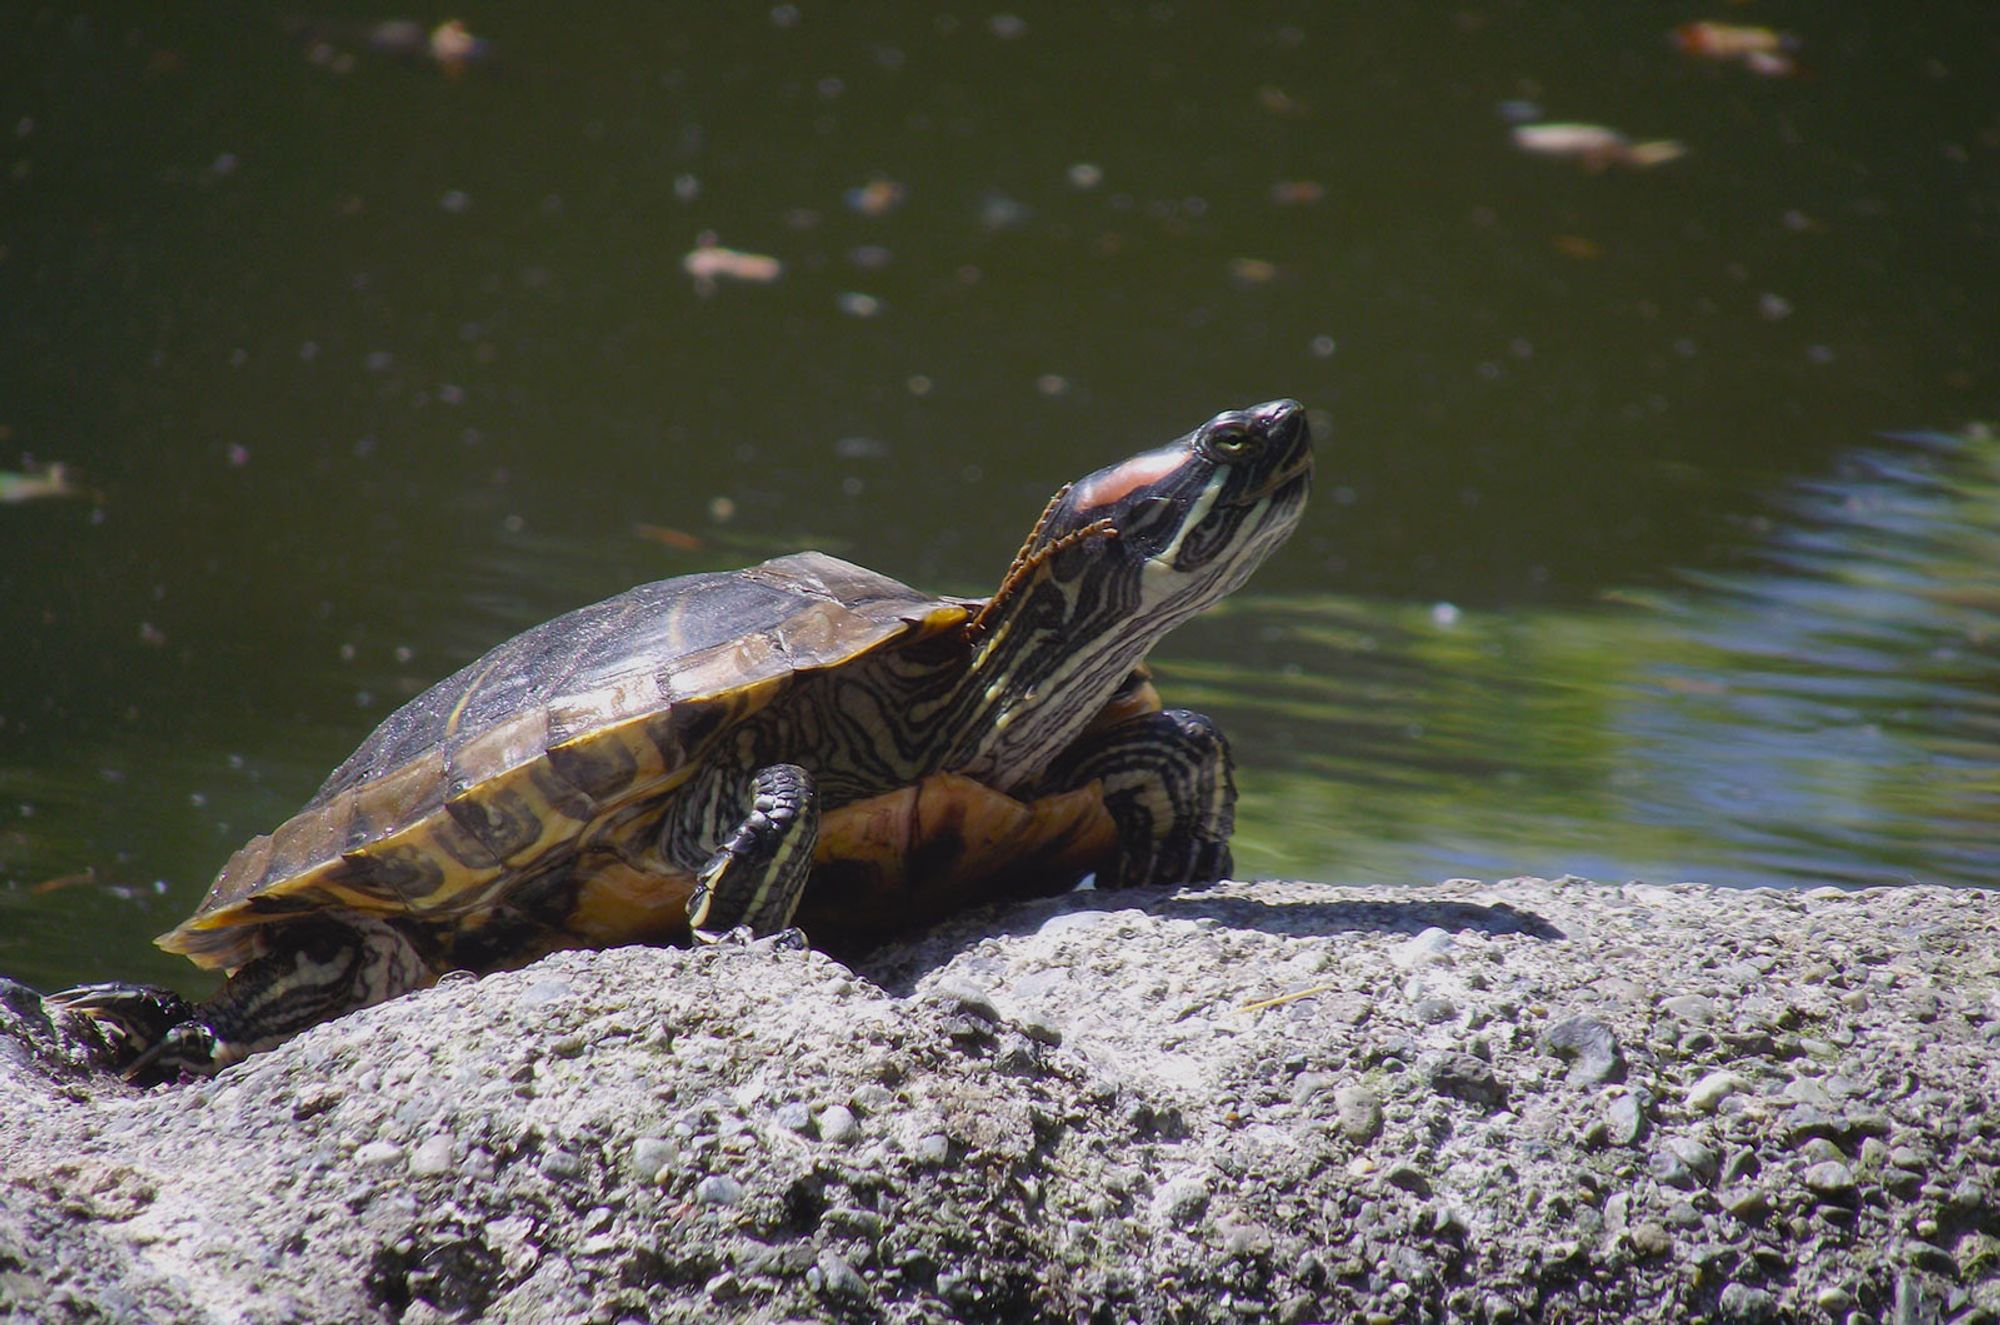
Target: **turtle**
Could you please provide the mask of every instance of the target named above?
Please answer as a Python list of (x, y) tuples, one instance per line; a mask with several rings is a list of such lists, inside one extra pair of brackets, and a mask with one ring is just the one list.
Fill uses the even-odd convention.
[(115, 1064), (142, 1082), (211, 1074), (321, 1022), (431, 984), (446, 972), (515, 969), (557, 949), (791, 935), (831, 952), (858, 951), (985, 899), (1066, 891), (1093, 874), (1097, 888), (1209, 883), (1228, 876), (1236, 794), (1229, 743), (1208, 717), (1163, 706), (1145, 659), (1167, 632), (1239, 586), (1297, 527), (1311, 483), (1312, 442), (1303, 406), (1287, 399), (1220, 413), (1178, 439), (1092, 473), (1055, 493), (989, 599), (938, 597), (819, 551), (645, 584), (512, 637), (390, 714), (292, 819), (235, 852), (191, 916), (156, 942), (227, 978), (198, 1006), (169, 991), (116, 982), (66, 989), (51, 1001), (84, 1017)]

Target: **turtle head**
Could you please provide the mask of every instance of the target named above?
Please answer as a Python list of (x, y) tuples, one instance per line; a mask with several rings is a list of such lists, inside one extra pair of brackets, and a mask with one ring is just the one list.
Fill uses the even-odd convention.
[(1221, 413), (1179, 439), (1090, 474), (1057, 494), (1021, 551), (995, 602), (1029, 589), (1028, 581), (1048, 581), (1079, 607), (1094, 603), (1116, 620), (1101, 621), (1106, 631), (1135, 627), (1156, 639), (1174, 624), (1232, 591), (1292, 532), (1303, 510), (1313, 470), (1310, 431), (1302, 405), (1288, 399)]
[(1304, 509), (1312, 468), (1310, 431), (1302, 405), (1287, 399), (1220, 414), (1173, 442), (1095, 472), (1064, 489), (1052, 500), (998, 590), (968, 627), (978, 647), (972, 670), (996, 718), (991, 729), (974, 732), (982, 749), (967, 768), (1008, 788), (1081, 731), (1159, 638), (1240, 585), (1295, 528)]
[(1141, 612), (1191, 601), (1195, 611), (1234, 589), (1293, 531), (1303, 510), (1312, 471), (1310, 431), (1302, 405), (1288, 399), (1221, 413), (1178, 440), (1101, 470), (1070, 486), (1051, 511), (1043, 531), (1055, 540), (1097, 525), (1112, 535), (1102, 552), (1120, 563), (1118, 573), (1139, 578)]

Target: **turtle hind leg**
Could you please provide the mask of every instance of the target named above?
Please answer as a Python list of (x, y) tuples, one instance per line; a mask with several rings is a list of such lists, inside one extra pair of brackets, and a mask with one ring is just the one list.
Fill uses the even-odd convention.
[[(437, 970), (404, 928), (362, 916), (327, 916), (292, 922), (271, 935), (266, 953), (238, 969), (209, 1000), (191, 1008), (182, 1002), (178, 1021), (145, 1021), (142, 1001), (128, 994), (98, 1000), (114, 1012), (110, 1018), (84, 998), (63, 1003), (91, 1017), (110, 1040), (114, 1024), (129, 1032), (116, 1049), (127, 1079), (142, 1083), (170, 1079), (179, 1073), (208, 1076), (258, 1051), (270, 1048), (317, 1024), (432, 983)], [(131, 986), (95, 986), (78, 993), (107, 989), (149, 993)]]
[(1140, 885), (1213, 883), (1228, 876), (1234, 865), (1229, 847), (1237, 796), (1229, 747), (1220, 729), (1206, 716), (1185, 710), (1170, 710), (1138, 716), (1091, 733), (1059, 759), (1048, 780), (1050, 789), (1062, 790), (1100, 782), (1106, 810), (1118, 829), (1119, 845), (1114, 860), (1098, 870), (1098, 887), (1115, 888)]
[(778, 933), (789, 925), (811, 873), (819, 825), (818, 799), (812, 774), (796, 764), (776, 764), (760, 769), (749, 782), (749, 808), (698, 872), (695, 890), (686, 903), (690, 927), (697, 938), (708, 942), (741, 925), (760, 936)]

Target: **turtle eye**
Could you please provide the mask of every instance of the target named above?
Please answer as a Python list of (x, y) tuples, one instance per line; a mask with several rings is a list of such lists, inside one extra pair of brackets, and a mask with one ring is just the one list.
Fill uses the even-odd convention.
[(1203, 437), (1204, 448), (1216, 460), (1223, 463), (1239, 462), (1255, 454), (1262, 440), (1257, 433), (1239, 424), (1223, 423), (1210, 427)]

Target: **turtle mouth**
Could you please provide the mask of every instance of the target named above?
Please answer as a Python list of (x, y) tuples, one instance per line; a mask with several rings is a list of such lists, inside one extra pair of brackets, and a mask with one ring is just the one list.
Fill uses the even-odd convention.
[(1302, 498), (1310, 485), (1313, 468), (1313, 459), (1310, 450), (1301, 450), (1297, 455), (1256, 485), (1231, 498), (1225, 498), (1220, 504), (1229, 507), (1249, 507), (1268, 501), (1283, 505), (1295, 498)]
[(1272, 476), (1253, 494), (1253, 498), (1285, 495), (1295, 488), (1308, 485), (1313, 471), (1313, 458), (1310, 450), (1302, 450), (1298, 455)]

